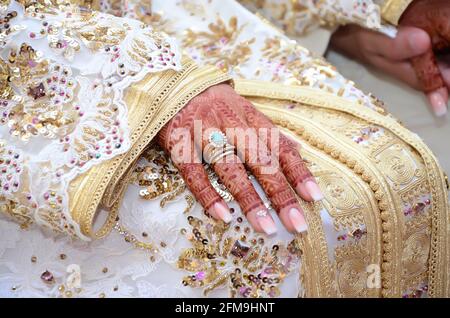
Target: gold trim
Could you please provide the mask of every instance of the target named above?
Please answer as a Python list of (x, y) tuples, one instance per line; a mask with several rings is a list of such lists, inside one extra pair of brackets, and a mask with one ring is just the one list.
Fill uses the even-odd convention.
[(381, 14), (383, 19), (394, 25), (398, 25), (400, 19), (402, 15), (407, 8), (411, 3), (414, 0), (386, 0), (382, 6), (381, 9)]
[[(383, 296), (388, 297), (397, 297), (401, 294), (400, 285), (400, 275), (395, 274), (400, 272), (401, 264), (401, 240), (397, 239), (400, 232), (388, 231), (381, 232), (382, 227), (399, 229), (401, 225), (396, 214), (383, 218), (384, 211), (401, 211), (389, 190), (389, 186), (377, 169), (367, 156), (359, 156), (356, 163), (352, 163), (345, 155), (358, 153), (355, 145), (345, 140), (336, 140), (332, 134), (313, 121), (301, 120), (290, 111), (265, 107), (260, 109), (278, 125), (294, 131), (309, 145), (325, 152), (333, 160), (341, 162), (349, 167), (358, 176), (366, 182), (369, 191), (373, 191), (373, 195), (377, 200), (375, 205), (376, 209), (380, 213), (381, 223), (376, 225), (376, 230), (379, 234), (377, 241), (385, 241), (382, 247), (384, 258), (382, 262), (384, 283)], [(326, 260), (328, 260), (327, 243), (320, 247), (313, 247), (315, 257), (322, 257), (322, 264), (318, 268), (322, 269), (315, 280), (321, 282), (320, 294), (312, 297), (333, 297), (335, 277), (326, 271)], [(322, 232), (310, 227), (310, 244), (316, 244), (323, 235)], [(308, 225), (311, 219), (307, 217)], [(316, 270), (312, 269), (310, 274)], [(343, 105), (333, 103), (333, 105)], [(305, 94), (300, 93), (303, 97)]]
[[(450, 235), (450, 215), (444, 175), (435, 157), (424, 143), (417, 137), (402, 126), (392, 117), (383, 115), (369, 108), (365, 108), (337, 96), (306, 87), (292, 87), (279, 84), (242, 80), (236, 80), (235, 85), (237, 92), (244, 96), (259, 97), (292, 101), (347, 113), (390, 131), (403, 141), (415, 149), (420, 155), (426, 166), (431, 193), (431, 224), (432, 230), (428, 280), (430, 297), (450, 297), (450, 243), (448, 239)], [(311, 144), (326, 150), (334, 158), (344, 163), (360, 175), (369, 185), (377, 199), (382, 222), (383, 256), (382, 272), (383, 276), (382, 287), (382, 295), (386, 297), (400, 297), (401, 261), (400, 255), (394, 255), (401, 247), (398, 216), (389, 212), (397, 208), (391, 200), (392, 194), (385, 180), (377, 174), (372, 162), (366, 158), (360, 158), (364, 161), (358, 162), (350, 159), (343, 149), (350, 151), (349, 146), (346, 142), (340, 142), (338, 147), (334, 144), (329, 144), (329, 140), (335, 140), (331, 137), (320, 139), (316, 136), (310, 134), (303, 128), (295, 126), (292, 112), (273, 106), (268, 106), (261, 110), (267, 114), (277, 123), (301, 134)], [(277, 118), (284, 120), (284, 122), (277, 122)], [(292, 119), (286, 122), (286, 118)], [(385, 194), (389, 195), (388, 199)]]
[[(365, 207), (359, 207), (369, 233), (367, 237), (366, 248), (369, 258), (362, 260), (368, 264), (382, 264), (382, 223), (375, 211), (379, 211), (379, 202), (372, 193), (372, 188), (357, 172), (348, 167), (345, 161), (341, 163), (334, 148), (332, 152), (336, 155), (331, 155), (330, 147), (322, 141), (332, 139), (323, 127), (314, 120), (290, 110), (288, 111), (273, 107), (267, 101), (251, 100), (255, 106), (273, 120), (275, 124), (283, 128), (283, 133), (291, 135), (293, 139), (297, 139), (302, 146), (302, 153), (308, 158), (313, 158), (313, 162), (320, 167), (327, 167), (326, 169), (348, 177), (347, 181)], [(348, 295), (338, 288), (338, 270), (336, 261), (330, 261), (329, 254), (338, 252), (327, 241), (320, 213), (323, 208), (331, 212), (331, 208), (326, 200), (320, 203), (308, 204), (300, 200), (309, 227), (308, 235), (299, 235), (297, 241), (303, 253), (302, 260), (301, 275), (306, 297), (347, 297), (356, 295)], [(371, 288), (365, 288), (361, 291), (367, 297), (380, 297), (381, 289)], [(353, 153), (353, 158), (359, 152), (354, 145), (349, 143), (344, 153)], [(312, 171), (316, 177), (320, 179), (325, 171)], [(356, 160), (367, 160), (366, 156), (360, 156)], [(391, 208), (396, 211), (401, 209), (397, 208)], [(317, 139), (312, 140), (312, 136)]]

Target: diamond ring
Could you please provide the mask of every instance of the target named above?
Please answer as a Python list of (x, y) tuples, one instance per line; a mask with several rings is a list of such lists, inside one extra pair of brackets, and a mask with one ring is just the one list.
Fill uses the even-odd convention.
[(256, 212), (256, 216), (260, 218), (266, 217), (268, 215), (268, 211), (266, 210), (260, 210)]
[(204, 151), (204, 157), (206, 162), (213, 165), (223, 158), (229, 155), (233, 155), (235, 152), (235, 147), (227, 142), (227, 139), (224, 133), (220, 131), (214, 131), (209, 135), (208, 139), (209, 143), (205, 146)]

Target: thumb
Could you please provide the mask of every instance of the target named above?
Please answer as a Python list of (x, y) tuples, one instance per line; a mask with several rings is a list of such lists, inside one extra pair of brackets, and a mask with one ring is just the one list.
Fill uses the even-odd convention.
[(418, 28), (412, 27), (399, 27), (398, 33), (394, 39), (389, 39), (388, 45), (382, 45), (378, 46), (379, 55), (380, 54), (386, 58), (399, 61), (409, 59), (413, 57), (421, 55), (428, 51), (431, 47), (431, 40), (428, 34), (423, 30)]

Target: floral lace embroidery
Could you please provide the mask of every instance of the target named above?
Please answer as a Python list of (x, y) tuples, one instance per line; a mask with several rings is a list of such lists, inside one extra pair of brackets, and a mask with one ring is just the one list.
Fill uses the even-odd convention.
[[(2, 187), (9, 189), (1, 192), (3, 197), (27, 208), (37, 223), (47, 226), (59, 232), (65, 232), (85, 238), (80, 232), (77, 224), (72, 221), (68, 208), (67, 188), (71, 180), (94, 165), (126, 151), (130, 146), (126, 106), (122, 100), (123, 91), (132, 83), (140, 80), (148, 73), (180, 68), (180, 55), (173, 40), (138, 21), (118, 18), (102, 13), (80, 10), (63, 1), (35, 0), (23, 0), (10, 2), (6, 10), (2, 5), (2, 18), (10, 24), (6, 31), (2, 31), (2, 58), (0, 62), (0, 86), (2, 90), (0, 98), (0, 130), (8, 129), (13, 139), (6, 142), (15, 154), (28, 143), (43, 145), (38, 156), (32, 157), (25, 152), (23, 160), (30, 169), (27, 174), (21, 175), (15, 170), (9, 184), (2, 180)], [(20, 198), (14, 197), (10, 191), (16, 187), (28, 195)], [(26, 184), (26, 189), (19, 186), (21, 182)], [(18, 38), (14, 41), (10, 41), (13, 35)]]
[(250, 59), (252, 52), (251, 45), (256, 42), (255, 38), (244, 40), (238, 39), (246, 26), (244, 25), (238, 26), (238, 19), (235, 17), (231, 17), (228, 22), (218, 17), (216, 22), (209, 25), (209, 32), (201, 31), (196, 33), (193, 29), (188, 29), (183, 41), (184, 46), (190, 49), (192, 55), (196, 57), (195, 50), (200, 50), (202, 63), (213, 63), (224, 71), (233, 71), (238, 64), (244, 64)]
[(320, 25), (334, 26), (342, 24), (355, 23), (368, 28), (380, 28), (381, 24), (380, 12), (380, 8), (375, 1), (369, 0), (328, 0), (324, 1), (302, 0), (262, 0), (258, 1), (250, 0), (239, 0), (242, 4), (251, 9), (256, 9), (261, 11), (290, 35), (298, 36), (306, 33), (312, 29)]

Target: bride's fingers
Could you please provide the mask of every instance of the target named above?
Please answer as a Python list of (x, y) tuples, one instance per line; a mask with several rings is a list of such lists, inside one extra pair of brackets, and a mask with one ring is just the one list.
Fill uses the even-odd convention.
[(223, 158), (218, 162), (214, 164), (214, 169), (216, 173), (238, 203), (249, 222), (256, 231), (265, 233), (271, 235), (277, 231), (275, 223), (269, 213), (267, 208), (262, 201), (249, 179), (245, 167), (237, 156), (233, 154)]
[(208, 126), (204, 121), (206, 127), (204, 127), (202, 145), (204, 151), (205, 159), (210, 160), (214, 170), (222, 182), (227, 188), (233, 196), (243, 212), (247, 217), (250, 223), (256, 231), (265, 233), (272, 236), (276, 231), (276, 226), (267, 209), (249, 179), (245, 168), (240, 159), (234, 154), (234, 150), (224, 151), (219, 156), (215, 155), (214, 149), (211, 145), (211, 136), (218, 136), (214, 139), (221, 138), (226, 143), (226, 139), (225, 135), (221, 133), (219, 129)]
[(278, 214), (284, 226), (291, 232), (303, 232), (307, 230), (306, 222), (301, 208), (285, 177), (279, 169), (279, 164), (277, 158), (273, 158), (265, 143), (258, 138), (255, 129), (250, 127), (240, 119), (226, 103), (218, 99), (215, 104), (215, 108), (221, 115), (221, 119), (223, 124), (223, 128), (233, 128), (228, 130), (230, 140), (233, 145), (237, 146), (237, 151), (244, 160), (245, 164), (256, 178), (271, 202), (273, 207)]
[[(450, 62), (449, 64), (445, 63), (440, 63), (440, 65), (439, 66), (445, 82), (448, 89), (450, 89)], [(449, 63), (450, 61), (450, 57), (448, 57), (449, 59)]]
[(231, 222), (232, 218), (229, 208), (227, 205), (217, 192), (212, 186), (202, 163), (192, 163), (190, 164), (178, 164), (177, 167), (186, 183), (187, 186), (197, 200), (208, 213), (216, 219), (219, 219), (227, 223)]
[(265, 130), (265, 140), (268, 147), (272, 154), (278, 153), (281, 169), (289, 182), (296, 191), (304, 200), (311, 201), (318, 201), (323, 199), (323, 195), (317, 183), (298, 152), (299, 144), (282, 134), (274, 124), (263, 114), (257, 111), (251, 103), (244, 99), (242, 103), (249, 125), (260, 130)]
[(321, 201), (324, 197), (322, 192), (316, 181), (307, 167), (304, 161), (301, 157), (295, 143), (294, 143), (283, 135), (280, 135), (280, 164), (283, 171), (291, 185), (295, 188), (297, 192), (304, 200), (311, 201)]
[[(303, 232), (307, 230), (307, 227), (303, 212), (293, 192), (288, 183), (287, 179), (279, 169), (278, 159), (273, 157), (265, 144), (260, 139), (252, 143), (251, 138), (244, 142), (244, 152), (240, 154), (244, 159), (247, 166), (256, 178), (266, 194), (275, 210), (278, 214), (284, 226), (291, 232)], [(258, 152), (261, 155), (255, 158), (254, 154)]]
[(436, 58), (434, 51), (431, 48), (427, 53), (411, 59), (411, 62), (423, 91), (427, 93), (434, 91), (440, 88), (445, 86)]
[(448, 95), (447, 89), (436, 59), (434, 52), (432, 50), (421, 56), (411, 59), (411, 62), (421, 85), (423, 90), (427, 94), (434, 112), (438, 117), (445, 115), (447, 111)]
[(175, 165), (179, 171), (187, 186), (201, 206), (213, 217), (229, 223), (232, 219), (228, 206), (212, 186), (210, 182), (207, 174), (199, 157), (189, 133), (183, 133), (183, 129), (178, 131), (173, 127), (173, 122), (170, 122), (158, 133), (157, 140), (159, 144), (170, 156)]

